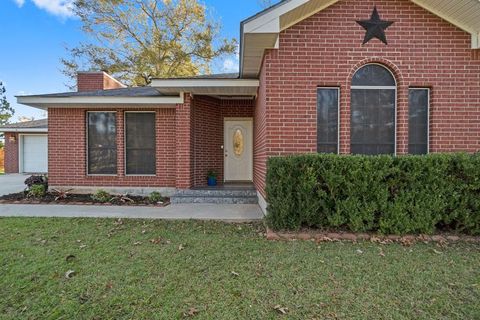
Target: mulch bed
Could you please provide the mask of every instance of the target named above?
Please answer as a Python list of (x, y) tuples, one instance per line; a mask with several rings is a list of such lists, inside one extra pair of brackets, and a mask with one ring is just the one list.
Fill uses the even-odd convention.
[(55, 200), (57, 195), (53, 193), (47, 193), (43, 198), (38, 198), (28, 197), (25, 192), (11, 194), (0, 197), (0, 204), (44, 204), (67, 205), (80, 205), (113, 206), (139, 206), (162, 207), (168, 206), (170, 204), (170, 200), (166, 197), (162, 203), (152, 204), (147, 197), (127, 195), (127, 197), (133, 201), (128, 201), (122, 200), (122, 197), (115, 197), (109, 202), (103, 203), (93, 200), (90, 194), (68, 194), (68, 198)]
[(322, 242), (349, 241), (349, 242), (368, 241), (375, 243), (384, 244), (399, 243), (403, 245), (408, 246), (418, 243), (437, 243), (441, 245), (444, 244), (456, 242), (464, 242), (480, 244), (480, 237), (461, 235), (446, 234), (438, 235), (406, 235), (402, 236), (394, 235), (387, 235), (389, 236), (375, 234), (361, 233), (335, 232), (329, 232), (313, 230), (306, 230), (298, 232), (277, 232), (267, 228), (267, 240), (278, 241), (293, 241), (298, 240)]

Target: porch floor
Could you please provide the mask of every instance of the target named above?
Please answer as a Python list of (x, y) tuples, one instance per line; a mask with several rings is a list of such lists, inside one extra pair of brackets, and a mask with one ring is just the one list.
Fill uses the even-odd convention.
[(221, 183), (216, 186), (209, 186), (195, 187), (191, 189), (193, 190), (255, 190), (255, 185), (251, 182), (228, 182), (224, 183)]

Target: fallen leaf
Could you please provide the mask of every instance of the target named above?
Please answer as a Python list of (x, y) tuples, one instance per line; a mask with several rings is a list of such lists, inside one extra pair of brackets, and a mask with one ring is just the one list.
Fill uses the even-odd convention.
[(185, 314), (184, 315), (192, 317), (198, 314), (199, 312), (199, 310), (193, 307), (189, 308), (188, 312)]
[(137, 241), (139, 242), (135, 242), (134, 245), (135, 246), (141, 245), (143, 243), (141, 242)]
[(435, 249), (433, 249), (433, 252), (437, 254), (443, 254), (443, 253)]
[(75, 275), (75, 271), (73, 270), (68, 270), (65, 274), (65, 278), (70, 279)]
[(274, 307), (274, 311), (275, 310), (284, 315), (286, 315), (288, 311), (288, 308), (284, 307), (281, 306), (281, 305), (277, 305)]
[(88, 302), (89, 298), (89, 296), (85, 294), (81, 294), (83, 295), (80, 295), (79, 300), (80, 304), (86, 304), (84, 303)]
[(356, 253), (357, 251), (357, 254), (363, 254), (363, 251), (359, 249), (357, 249)]
[(142, 230), (142, 234), (145, 234), (146, 232), (146, 230)]
[(87, 245), (86, 245), (80, 245), (80, 247), (78, 248), (83, 249), (87, 247)]
[(159, 244), (163, 241), (162, 240), (161, 238), (154, 238), (156, 239), (152, 239), (149, 241), (153, 244)]
[(181, 243), (178, 248), (179, 251), (181, 251), (185, 249), (185, 248)]
[(379, 255), (383, 257), (385, 257), (385, 253), (382, 251), (380, 251)]
[(240, 274), (234, 271), (231, 271), (231, 274), (234, 276), (238, 277)]

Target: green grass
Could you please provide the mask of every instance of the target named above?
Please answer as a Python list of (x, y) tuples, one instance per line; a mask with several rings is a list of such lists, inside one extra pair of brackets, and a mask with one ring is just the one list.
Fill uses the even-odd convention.
[[(434, 245), (418, 244), (412, 247), (393, 245), (384, 246), (370, 243), (327, 243), (318, 245), (313, 242), (269, 242), (264, 239), (262, 225), (234, 225), (200, 222), (124, 221), (120, 225), (114, 220), (16, 219), (0, 219), (0, 319), (182, 319), (194, 307), (194, 319), (480, 319), (480, 245), (459, 244), (441, 248)], [(285, 316), (273, 309), (277, 304), (289, 310)], [(69, 269), (77, 272), (70, 280), (64, 277)], [(74, 255), (75, 259), (65, 260), (68, 255)]]

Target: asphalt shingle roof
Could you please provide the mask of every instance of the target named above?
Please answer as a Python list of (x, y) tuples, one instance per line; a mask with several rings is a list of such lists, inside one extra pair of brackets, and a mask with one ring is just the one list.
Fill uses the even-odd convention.
[(0, 129), (4, 128), (21, 129), (47, 129), (48, 127), (48, 119), (38, 119), (40, 120), (29, 121), (16, 123), (4, 125), (5, 126), (0, 126)]
[(57, 97), (61, 98), (74, 97), (159, 97), (164, 95), (159, 92), (154, 88), (150, 87), (129, 87), (127, 88), (114, 89), (106, 90), (86, 91), (76, 92), (69, 92), (49, 94), (37, 95), (40, 97)]

